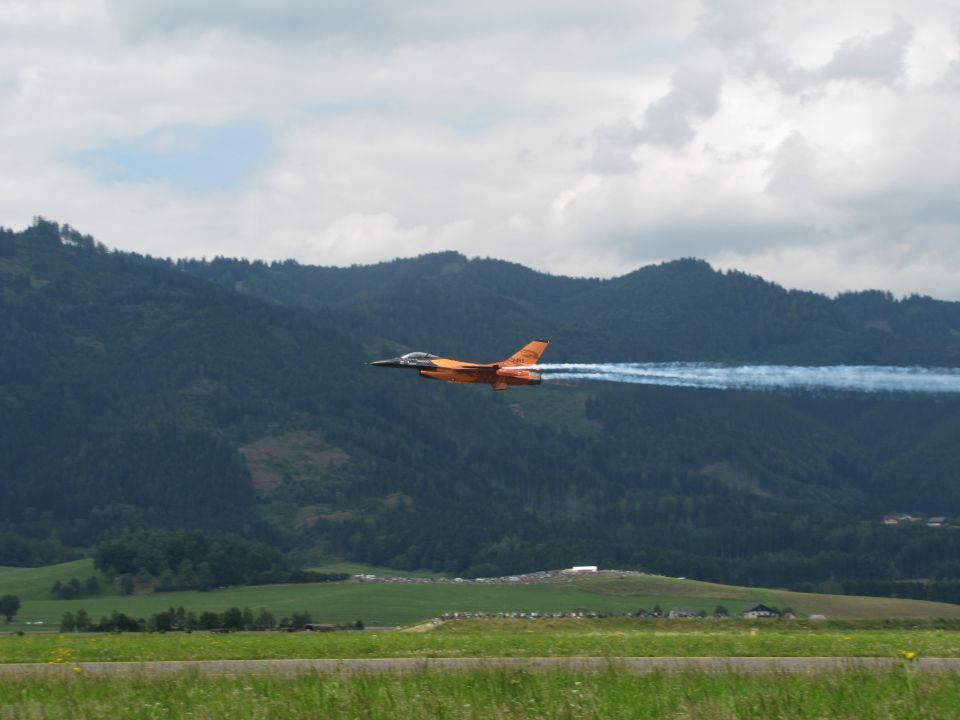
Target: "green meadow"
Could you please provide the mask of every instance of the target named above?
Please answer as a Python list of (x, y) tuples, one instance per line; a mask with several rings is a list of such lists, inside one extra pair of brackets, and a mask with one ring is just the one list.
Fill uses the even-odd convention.
[[(595, 577), (537, 585), (342, 583), (229, 588), (207, 592), (150, 593), (127, 596), (112, 593), (103, 577), (104, 594), (70, 601), (49, 599), (52, 583), (94, 574), (89, 559), (43, 569), (0, 568), (0, 591), (20, 594), (24, 605), (10, 629), (25, 633), (0, 635), (0, 663), (50, 663), (67, 665), (62, 676), (4, 679), (0, 686), (0, 719), (70, 718), (97, 720), (132, 718), (391, 718), (434, 717), (454, 720), (485, 718), (782, 718), (895, 719), (960, 718), (960, 677), (915, 672), (907, 662), (896, 672), (867, 673), (848, 671), (802, 675), (679, 672), (637, 676), (621, 672), (488, 670), (419, 672), (411, 675), (201, 677), (188, 670), (174, 676), (87, 677), (84, 663), (113, 661), (321, 658), (716, 656), (725, 657), (801, 656), (896, 657), (906, 650), (922, 657), (960, 657), (960, 606), (887, 599), (798, 594), (653, 576)], [(116, 610), (144, 618), (175, 604), (195, 611), (266, 607), (278, 616), (308, 609), (317, 622), (345, 622), (361, 617), (369, 629), (328, 633), (190, 633), (60, 634), (54, 631), (63, 612), (83, 607), (95, 618)], [(832, 620), (647, 620), (623, 617), (579, 619), (475, 619), (432, 624), (422, 621), (449, 611), (631, 611), (656, 605), (710, 611), (720, 603), (733, 613), (757, 602), (793, 608), (803, 615), (822, 612)], [(378, 567), (342, 566), (323, 570), (385, 574)]]
[(0, 566), (0, 594), (14, 594), (20, 597), (22, 601), (50, 599), (49, 591), (57, 581), (65, 582), (75, 577), (82, 581), (91, 576), (97, 576), (104, 586), (109, 588), (109, 581), (94, 569), (92, 559), (84, 559), (76, 561), (47, 566), (32, 568), (12, 567)]
[(915, 652), (922, 657), (960, 657), (960, 630), (937, 629), (931, 622), (919, 627), (880, 628), (869, 622), (828, 624), (781, 621), (675, 621), (608, 618), (591, 620), (555, 620), (545, 621), (502, 620), (457, 621), (424, 631), (348, 631), (329, 633), (240, 632), (236, 633), (88, 633), (7, 635), (0, 637), (0, 663), (27, 662), (69, 662), (179, 660), (325, 658), (534, 657), (554, 656), (637, 657), (701, 656), (738, 657), (792, 656), (797, 657), (897, 657), (901, 651)]
[[(340, 624), (362, 619), (368, 627), (410, 625), (449, 612), (569, 612), (577, 609), (598, 612), (625, 613), (659, 605), (665, 609), (680, 607), (709, 613), (720, 604), (734, 614), (758, 602), (796, 610), (800, 615), (825, 614), (829, 619), (960, 618), (960, 605), (896, 599), (811, 594), (731, 586), (657, 576), (589, 577), (537, 584), (372, 583), (354, 582), (234, 587), (204, 592), (195, 591), (122, 595), (112, 592), (108, 579), (102, 578), (103, 594), (71, 600), (53, 600), (48, 593), (54, 582), (76, 577), (82, 580), (95, 573), (90, 559), (41, 568), (0, 568), (0, 594), (12, 593), (21, 596), (22, 608), (7, 630), (56, 629), (64, 613), (85, 609), (94, 620), (115, 610), (143, 619), (176, 605), (198, 613), (209, 610), (219, 612), (231, 607), (267, 608), (278, 617), (308, 610), (315, 622)], [(321, 568), (348, 572), (354, 570), (384, 574), (379, 568), (341, 565)]]
[(802, 676), (680, 673), (636, 676), (611, 671), (595, 674), (562, 672), (484, 671), (465, 673), (421, 673), (409, 676), (293, 677), (203, 678), (187, 673), (173, 677), (101, 678), (72, 677), (43, 679), (6, 679), (0, 686), (0, 717), (18, 720), (68, 717), (79, 720), (113, 720), (127, 718), (210, 719), (337, 718), (444, 718), (452, 720), (551, 718), (636, 718), (732, 720), (742, 718), (896, 720), (960, 718), (960, 687), (955, 676), (914, 675), (906, 671), (876, 674), (845, 672)]

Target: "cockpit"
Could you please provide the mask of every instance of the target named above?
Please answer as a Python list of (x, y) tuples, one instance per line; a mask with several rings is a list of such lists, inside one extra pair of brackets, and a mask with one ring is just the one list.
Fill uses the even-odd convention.
[(413, 360), (434, 359), (440, 357), (424, 352), (412, 352), (401, 356), (401, 360)]

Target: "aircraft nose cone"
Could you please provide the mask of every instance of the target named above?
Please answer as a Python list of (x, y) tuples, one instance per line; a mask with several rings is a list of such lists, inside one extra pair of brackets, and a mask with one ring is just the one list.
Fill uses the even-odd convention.
[(398, 359), (394, 358), (395, 359), (388, 359), (370, 362), (369, 364), (375, 366), (391, 367), (398, 365)]

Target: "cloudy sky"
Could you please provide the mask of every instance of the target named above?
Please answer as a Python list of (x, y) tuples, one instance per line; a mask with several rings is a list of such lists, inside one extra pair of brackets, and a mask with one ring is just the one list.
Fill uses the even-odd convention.
[(364, 263), (446, 249), (516, 261), (552, 273), (612, 277), (652, 262), (690, 255), (757, 274), (790, 286), (831, 292), (875, 286), (960, 300), (960, 0), (753, 1), (749, 0), (486, 0), (474, 3), (415, 0), (0, 0), (0, 224), (19, 229), (37, 215), (69, 224), (111, 246), (171, 257), (224, 255), (330, 264)]

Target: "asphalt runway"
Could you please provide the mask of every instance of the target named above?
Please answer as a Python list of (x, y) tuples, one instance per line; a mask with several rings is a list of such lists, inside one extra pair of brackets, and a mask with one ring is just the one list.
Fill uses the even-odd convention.
[[(278, 676), (315, 675), (355, 675), (388, 674), (400, 675), (427, 672), (459, 672), (516, 670), (532, 672), (554, 670), (578, 672), (600, 672), (610, 670), (638, 674), (696, 671), (710, 673), (733, 672), (747, 674), (803, 674), (845, 671), (890, 672), (904, 667), (905, 661), (893, 658), (859, 657), (598, 657), (537, 657), (531, 658), (396, 658), (374, 659), (313, 659), (101, 662), (53, 664), (38, 663), (0, 664), (0, 677), (103, 676), (140, 676), (159, 677), (185, 673), (206, 676), (274, 675)], [(910, 664), (915, 672), (960, 674), (960, 658), (922, 658)]]

